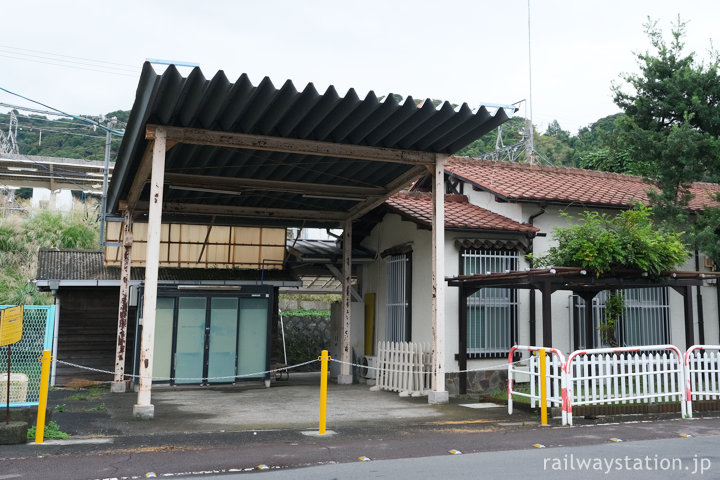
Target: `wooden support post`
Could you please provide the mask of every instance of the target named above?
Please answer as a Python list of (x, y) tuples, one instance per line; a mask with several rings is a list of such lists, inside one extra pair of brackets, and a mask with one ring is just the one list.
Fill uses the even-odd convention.
[(150, 403), (151, 397), (152, 375), (158, 276), (159, 261), (164, 177), (166, 145), (165, 129), (158, 127), (152, 149), (152, 166), (148, 224), (145, 280), (139, 374), (140, 376), (137, 403), (133, 408), (133, 413), (136, 418), (149, 419), (154, 418), (154, 406)]
[(445, 155), (437, 155), (434, 170), (433, 197), (432, 236), (432, 262), (433, 266), (432, 283), (432, 298), (433, 320), (432, 326), (433, 340), (432, 365), (432, 389), (428, 395), (428, 403), (433, 404), (449, 403), (449, 396), (445, 386), (445, 294), (444, 261), (445, 233), (444, 204), (444, 171)]
[(352, 345), (351, 344), (351, 305), (352, 295), (351, 291), (352, 287), (352, 220), (346, 220), (343, 224), (343, 264), (342, 275), (343, 279), (342, 290), (343, 314), (343, 333), (341, 341), (341, 359), (342, 363), (338, 380), (338, 384), (351, 384), (353, 380), (352, 374), (350, 369)]
[(126, 209), (124, 212), (123, 231), (123, 253), (121, 267), (120, 290), (118, 312), (118, 321), (116, 345), (116, 357), (114, 374), (114, 378), (111, 384), (111, 392), (116, 393), (124, 393), (126, 390), (126, 384), (124, 378), (125, 359), (126, 359), (128, 313), (129, 307), (130, 285), (131, 256), (132, 244), (132, 217), (130, 211)]
[(681, 293), (682, 293), (684, 301), (685, 334), (686, 348), (689, 348), (695, 344), (694, 325), (693, 305), (692, 298), (692, 286), (686, 286)]
[(551, 300), (551, 296), (552, 292), (550, 283), (546, 282), (541, 285), (542, 303), (542, 323), (543, 327), (542, 336), (542, 346), (548, 347), (552, 348), (552, 323)]

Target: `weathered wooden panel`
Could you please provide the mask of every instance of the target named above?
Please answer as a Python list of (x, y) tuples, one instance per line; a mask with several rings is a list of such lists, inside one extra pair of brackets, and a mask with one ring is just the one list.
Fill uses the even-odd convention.
[[(174, 224), (163, 224), (161, 232), (160, 259), (160, 266), (167, 267), (202, 268), (226, 268), (259, 269), (280, 268), (284, 259), (286, 232), (284, 228), (264, 228)], [(133, 228), (133, 243), (132, 266), (144, 266), (146, 261), (147, 223), (134, 223)], [(122, 223), (108, 223), (106, 239), (111, 242), (122, 242)], [(105, 265), (121, 265), (121, 247), (106, 247)]]

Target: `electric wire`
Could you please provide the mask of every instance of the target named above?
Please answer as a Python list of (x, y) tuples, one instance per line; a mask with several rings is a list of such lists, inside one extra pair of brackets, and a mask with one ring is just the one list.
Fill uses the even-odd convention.
[(17, 93), (11, 91), (0, 86), (0, 90), (23, 99), (42, 106), (49, 109), (60, 113), (66, 116), (71, 117), (77, 120), (94, 125), (113, 134), (120, 136), (124, 136), (124, 132), (112, 129), (105, 126), (98, 122), (92, 120), (67, 113), (63, 111), (50, 106)]

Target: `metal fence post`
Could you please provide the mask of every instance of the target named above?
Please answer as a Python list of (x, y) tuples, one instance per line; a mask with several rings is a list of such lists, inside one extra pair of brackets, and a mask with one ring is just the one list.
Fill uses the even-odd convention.
[(327, 350), (322, 350), (321, 357), (320, 356), (321, 364), (320, 398), (320, 408), (319, 429), (318, 433), (323, 436), (326, 432), (327, 400), (327, 386), (328, 366), (328, 362), (330, 358)]
[(35, 443), (43, 443), (44, 435), (45, 417), (46, 413), (49, 381), (51, 354), (50, 350), (44, 350), (41, 358), (42, 366), (41, 370), (40, 391), (37, 418), (36, 428)]

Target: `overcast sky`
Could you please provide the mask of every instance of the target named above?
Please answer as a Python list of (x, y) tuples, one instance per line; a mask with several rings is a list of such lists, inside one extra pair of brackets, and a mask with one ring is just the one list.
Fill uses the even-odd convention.
[[(142, 63), (148, 58), (198, 63), (208, 79), (221, 69), (232, 82), (246, 72), (255, 86), (267, 75), (278, 88), (289, 78), (299, 91), (312, 81), (320, 93), (332, 83), (342, 96), (352, 86), (362, 98), (371, 89), (379, 96), (394, 93), (468, 103), (472, 107), (485, 103), (508, 104), (529, 98), (528, 39), (528, 0), (459, 0), (425, 1), (361, 0), (247, 1), (125, 0), (121, 2), (44, 0), (3, 1), (0, 48), (0, 87), (74, 114), (99, 114), (132, 106)], [(553, 119), (572, 132), (618, 110), (612, 102), (610, 86), (624, 72), (638, 71), (633, 53), (650, 48), (642, 27), (648, 16), (658, 19), (667, 36), (679, 13), (688, 23), (686, 45), (704, 59), (720, 23), (720, 3), (716, 0), (530, 0), (533, 121), (542, 131)], [(39, 107), (0, 90), (0, 103)]]

